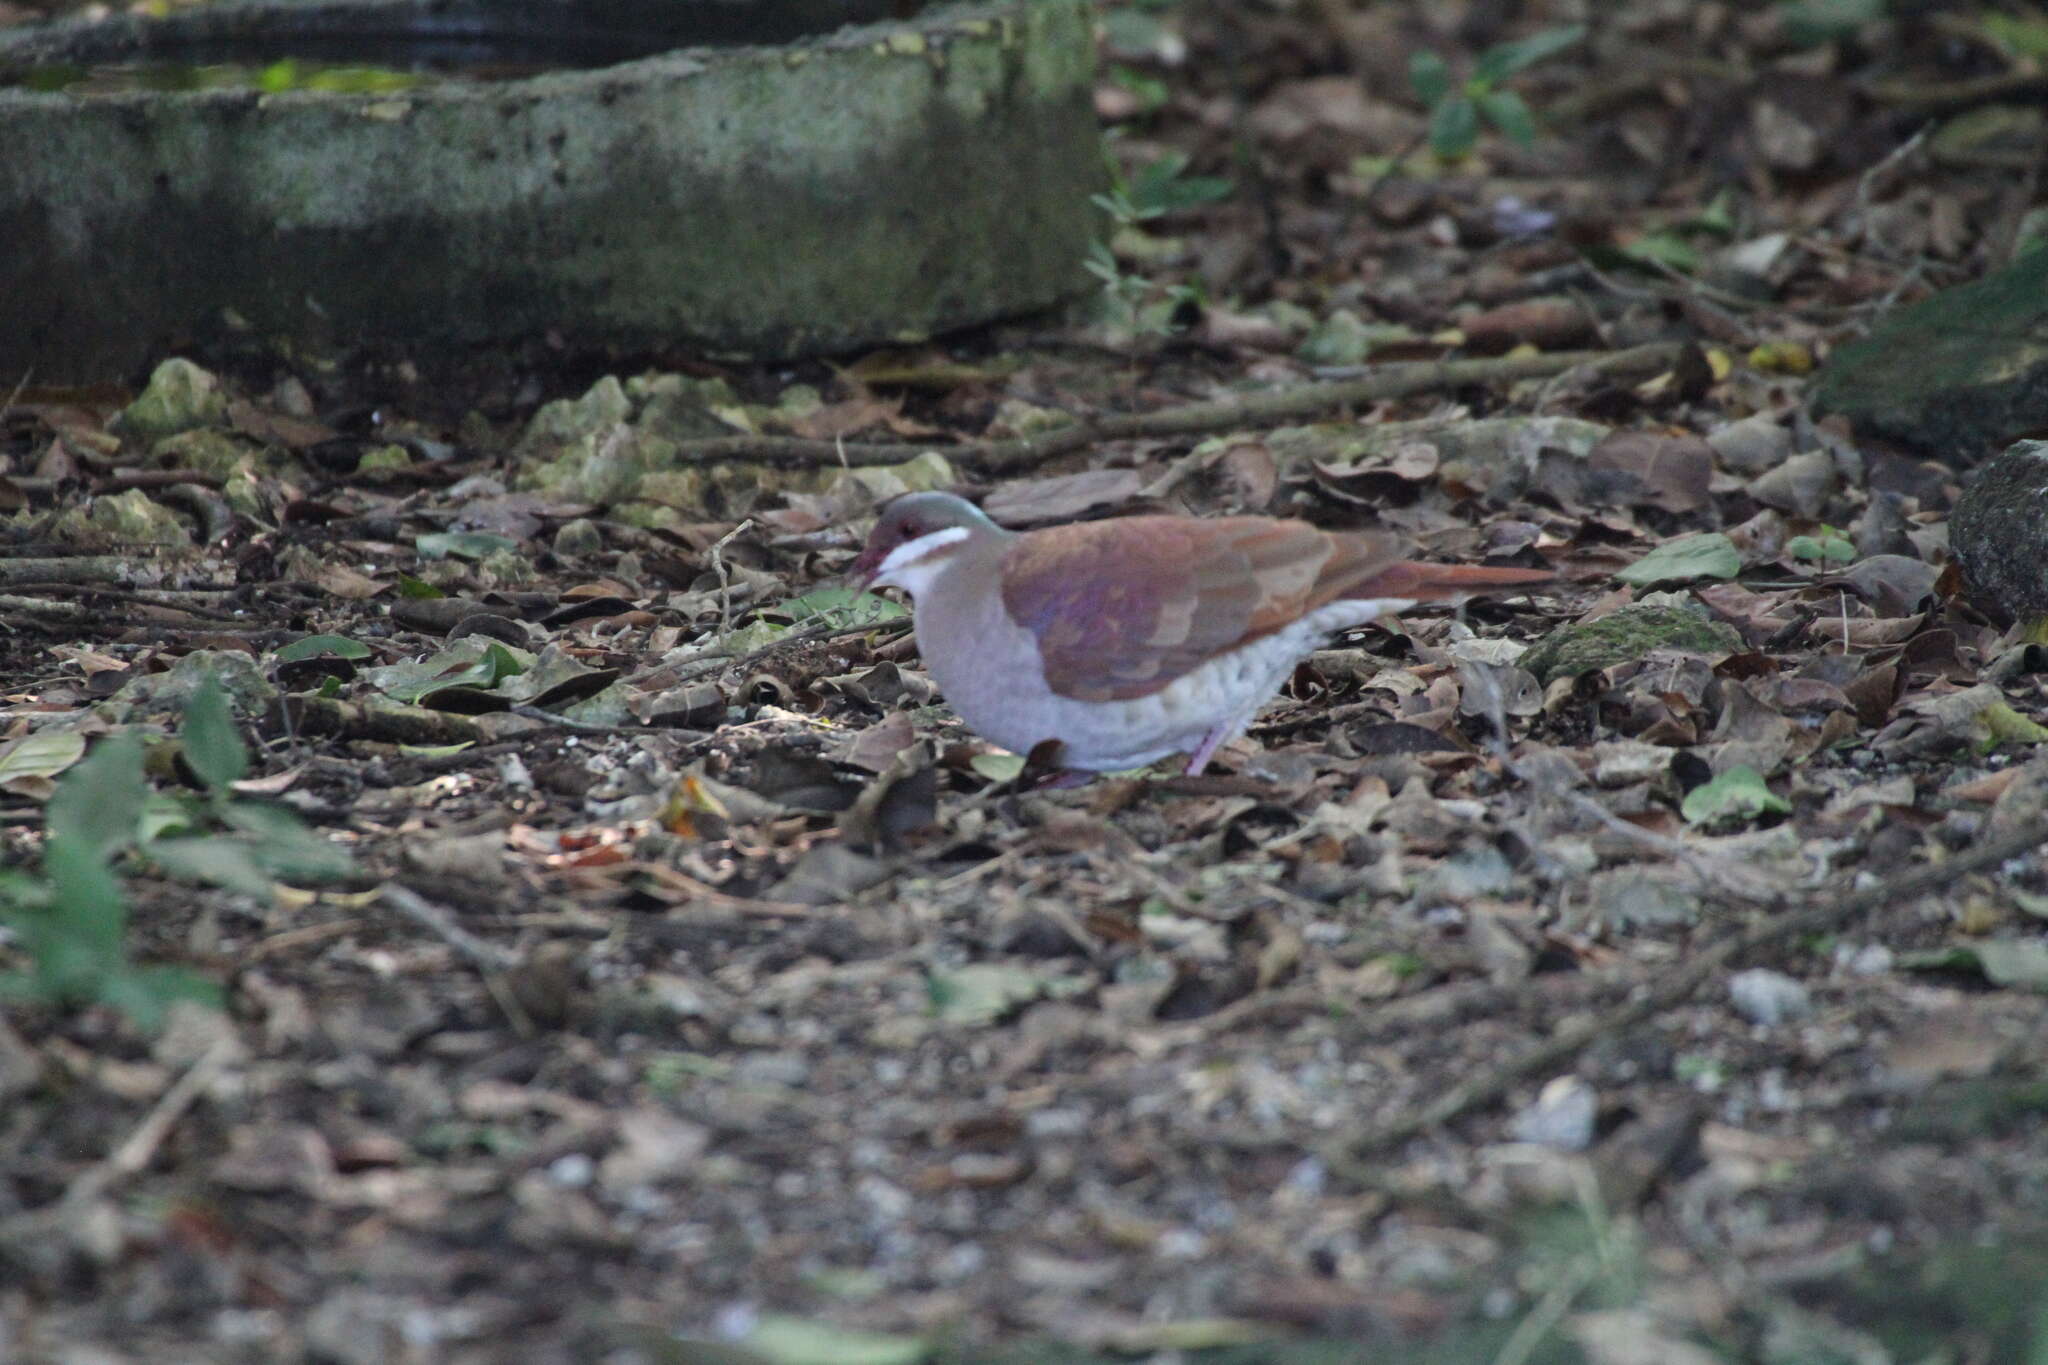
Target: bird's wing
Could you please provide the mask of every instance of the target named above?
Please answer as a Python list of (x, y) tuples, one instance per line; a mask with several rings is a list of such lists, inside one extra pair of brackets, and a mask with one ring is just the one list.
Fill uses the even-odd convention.
[(1047, 683), (1056, 694), (1079, 700), (1102, 701), (1148, 696), (1215, 656), (1284, 627), (1305, 613), (1340, 597), (1377, 595), (1359, 591), (1399, 564), (1400, 543), (1384, 532), (1333, 536), (1303, 522), (1257, 517), (1211, 519), (1147, 516), (1063, 526), (1026, 534), (1010, 547), (1002, 561), (1003, 601), (1010, 618), (1037, 637)]

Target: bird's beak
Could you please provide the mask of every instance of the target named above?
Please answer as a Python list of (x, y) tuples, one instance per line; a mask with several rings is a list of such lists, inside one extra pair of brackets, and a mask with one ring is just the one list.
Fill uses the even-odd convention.
[(856, 590), (867, 590), (880, 571), (881, 562), (886, 557), (878, 545), (869, 543), (861, 552), (845, 572), (845, 582)]

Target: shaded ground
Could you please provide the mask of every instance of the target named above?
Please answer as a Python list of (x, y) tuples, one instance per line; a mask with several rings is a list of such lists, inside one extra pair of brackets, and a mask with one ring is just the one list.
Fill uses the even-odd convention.
[[(232, 889), (288, 840), (273, 831), (174, 879), (162, 843), (120, 862), (138, 959), (181, 963), (222, 984), (225, 1015), (179, 1006), (154, 1034), (110, 1009), (11, 1003), (0, 1017), (0, 1356), (33, 1360), (902, 1360), (2011, 1361), (2042, 1351), (2044, 1028), (2042, 664), (1941, 572), (1958, 472), (1803, 413), (1803, 371), (1884, 308), (2002, 261), (2036, 195), (1998, 156), (2039, 156), (2039, 116), (2012, 110), (1986, 140), (1900, 148), (1924, 117), (1887, 94), (2011, 67), (1979, 16), (1916, 18), (1795, 42), (1799, 7), (1642, 6), (1518, 82), (1552, 128), (1527, 152), (1487, 138), (1472, 161), (1382, 175), (1422, 132), (1405, 55), (1471, 53), (1551, 19), (1432, 28), (1406, 7), (1111, 11), (1101, 100), (1133, 198), (1103, 316), (783, 373), (669, 357), (611, 378), (584, 356), (426, 380), (402, 361), (299, 371), (242, 356), (161, 372), (151, 395), (21, 391), (0, 434), (15, 517), (0, 574), (5, 861), (35, 866), (53, 785), (101, 735), (119, 723), (183, 737), (145, 766), (158, 791), (215, 789), (199, 824), (238, 827), (186, 706), (202, 673), (223, 678), (255, 754), (239, 800), (288, 807), (354, 861), (325, 891)], [(1557, 591), (1384, 623), (1313, 659), (1213, 777), (1134, 776), (1045, 793), (934, 706), (899, 617), (828, 592), (879, 500), (927, 485), (965, 487), (1012, 525), (1158, 506), (1399, 528), (1435, 558), (1556, 566)], [(1111, 434), (1039, 455), (1076, 418)]]

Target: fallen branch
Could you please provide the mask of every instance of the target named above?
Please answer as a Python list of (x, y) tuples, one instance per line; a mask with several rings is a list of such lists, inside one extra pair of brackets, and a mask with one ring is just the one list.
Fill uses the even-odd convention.
[(1657, 977), (1621, 1006), (1559, 1031), (1547, 1041), (1444, 1090), (1433, 1098), (1323, 1152), (1332, 1170), (1350, 1177), (1371, 1175), (1364, 1161), (1374, 1152), (1423, 1133), (1503, 1096), (1523, 1079), (1553, 1071), (1589, 1045), (1678, 1007), (1735, 961), (1761, 949), (1801, 937), (1832, 932), (1869, 910), (1947, 889), (1965, 875), (2038, 850), (2048, 839), (2048, 819), (2040, 819), (2017, 831), (1990, 840), (1946, 860), (1863, 890), (1844, 894), (1804, 910), (1769, 913), (1762, 923), (1726, 935)]
[(1030, 467), (1103, 441), (1202, 435), (1314, 418), (1419, 392), (1488, 383), (1550, 377), (1582, 367), (1602, 372), (1655, 372), (1669, 367), (1681, 353), (1679, 343), (1656, 343), (1618, 352), (1580, 352), (1385, 365), (1355, 379), (1302, 385), (1142, 413), (1101, 415), (1034, 437), (937, 447), (924, 443), (853, 443), (780, 436), (732, 436), (678, 442), (675, 457), (686, 462), (754, 461), (779, 464), (873, 466), (905, 462), (927, 449), (937, 449), (957, 465), (990, 474)]
[(105, 585), (128, 587), (159, 580), (161, 576), (140, 557), (125, 557), (114, 554), (72, 557), (0, 559), (0, 584), (47, 583)]
[(332, 737), (347, 740), (366, 740), (420, 746), (483, 742), (494, 737), (469, 717), (425, 708), (378, 704), (360, 704), (307, 695), (284, 697), (269, 713), (268, 723), (275, 731), (305, 737)]

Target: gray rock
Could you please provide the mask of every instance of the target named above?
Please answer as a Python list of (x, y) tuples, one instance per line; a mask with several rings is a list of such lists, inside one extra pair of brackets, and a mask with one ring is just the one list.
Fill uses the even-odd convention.
[(1537, 1101), (1516, 1114), (1508, 1125), (1509, 1134), (1517, 1141), (1536, 1144), (1564, 1151), (1582, 1151), (1591, 1145), (1596, 1129), (1598, 1098), (1594, 1088), (1575, 1076), (1561, 1076), (1546, 1084)]
[(1959, 500), (1949, 522), (1950, 547), (1972, 596), (1998, 612), (2024, 621), (2048, 615), (2048, 441), (2028, 440), (2014, 443), (1982, 466)]
[(1754, 477), (1776, 467), (1792, 454), (1793, 438), (1790, 431), (1768, 414), (1759, 413), (1724, 426), (1704, 438), (1724, 467), (1738, 473)]
[(1747, 492), (1761, 504), (1807, 519), (1818, 518), (1841, 485), (1840, 472), (1833, 457), (1825, 451), (1811, 451), (1790, 456), (1750, 482)]
[(1782, 973), (1767, 969), (1758, 968), (1738, 972), (1729, 982), (1730, 1002), (1735, 1011), (1752, 1022), (1769, 1028), (1808, 1017), (1813, 1009), (1810, 993), (1802, 983)]
[(604, 547), (603, 534), (595, 522), (586, 518), (577, 518), (564, 524), (557, 532), (553, 547), (556, 553), (564, 558), (577, 559), (601, 552)]
[(1728, 653), (1742, 648), (1741, 638), (1732, 628), (1684, 608), (1637, 603), (1590, 622), (1569, 623), (1549, 633), (1524, 655), (1519, 663), (1546, 685), (1557, 677), (1568, 677), (1638, 659), (1658, 649), (1673, 649), (1703, 653)]
[(1858, 429), (1892, 438), (1945, 461), (1966, 463), (1991, 452), (2005, 435), (2048, 424), (2048, 251), (2035, 251), (1973, 283), (1950, 289), (1890, 315), (1865, 339), (1836, 351), (1812, 389), (1816, 411), (1846, 414)]
[(1577, 917), (1582, 926), (1596, 924), (1618, 928), (1693, 924), (1699, 917), (1703, 901), (1691, 882), (1682, 882), (1645, 866), (1626, 866), (1606, 869), (1588, 878), (1584, 911)]

